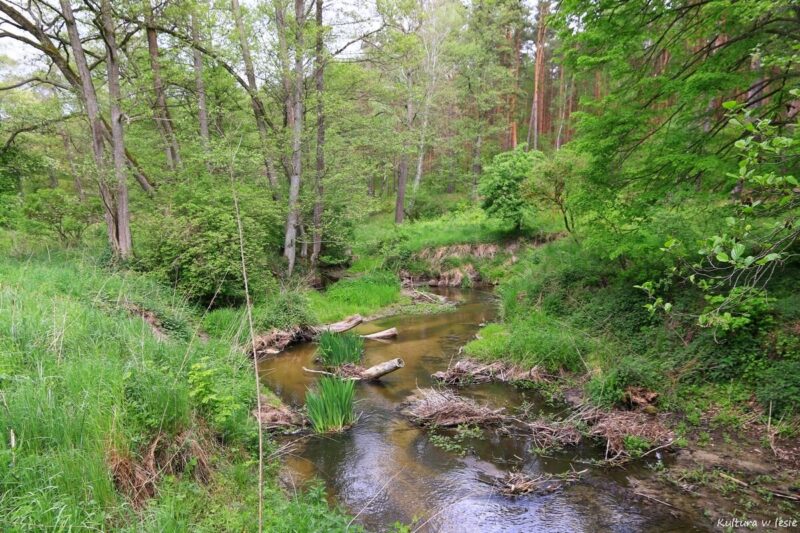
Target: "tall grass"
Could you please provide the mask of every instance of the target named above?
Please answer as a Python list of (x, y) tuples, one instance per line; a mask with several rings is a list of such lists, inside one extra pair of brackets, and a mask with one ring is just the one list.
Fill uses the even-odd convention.
[(384, 307), (401, 301), (400, 284), (395, 274), (381, 271), (374, 271), (355, 278), (341, 280), (324, 292), (313, 291), (307, 295), (312, 311), (320, 323), (327, 323), (339, 320), (347, 316), (355, 314), (369, 315)]
[(356, 363), (360, 361), (364, 350), (364, 340), (356, 334), (348, 332), (342, 333), (334, 333), (326, 331), (321, 334), (319, 341), (318, 357), (323, 364), (331, 367), (340, 366), (347, 363)]
[(309, 390), (306, 394), (306, 405), (309, 418), (315, 431), (321, 433), (332, 431), (339, 431), (354, 422), (355, 416), (353, 407), (354, 387), (354, 381), (327, 376), (320, 379), (315, 390)]

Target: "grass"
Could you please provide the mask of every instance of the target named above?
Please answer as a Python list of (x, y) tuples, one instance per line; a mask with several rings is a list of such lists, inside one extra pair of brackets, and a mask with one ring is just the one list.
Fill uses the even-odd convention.
[(349, 363), (356, 363), (360, 361), (364, 351), (364, 340), (358, 335), (350, 332), (340, 333), (334, 333), (326, 331), (320, 335), (319, 342), (318, 356), (320, 360), (325, 366), (332, 367), (340, 366)]
[(311, 312), (315, 316), (319, 323), (329, 323), (337, 321), (354, 314), (369, 315), (389, 305), (402, 302), (399, 280), (393, 273), (381, 271), (373, 271), (358, 277), (341, 280), (323, 292), (312, 291), (306, 294)]
[[(177, 294), (140, 274), (102, 269), (89, 257), (53, 251), (21, 260), (0, 257), (0, 449), (0, 522), (8, 530), (173, 530), (253, 530), (252, 513), (256, 481), (254, 458), (257, 425), (250, 413), (254, 399), (251, 364), (239, 349), (213, 337), (205, 343), (185, 338), (199, 322), (198, 312)], [(112, 457), (127, 457), (139, 462), (157, 433), (165, 444), (185, 433), (207, 433), (218, 443), (213, 450), (213, 474), (210, 483), (201, 486), (188, 470), (159, 478), (160, 490), (141, 513), (134, 512), (128, 497), (117, 488), (111, 469)], [(279, 513), (265, 517), (265, 525), (280, 529), (287, 522), (300, 528), (343, 529), (341, 514), (329, 510), (323, 498), (289, 504), (272, 478), (268, 476), (267, 501)], [(149, 325), (125, 305), (130, 302), (157, 313), (162, 323), (183, 324), (181, 328), (167, 329), (165, 339), (158, 338)], [(241, 489), (229, 489), (238, 482)]]
[(309, 390), (306, 394), (306, 404), (308, 415), (314, 429), (318, 433), (323, 433), (331, 431), (340, 431), (355, 421), (355, 416), (353, 407), (354, 387), (355, 381), (326, 376), (320, 379), (315, 390)]

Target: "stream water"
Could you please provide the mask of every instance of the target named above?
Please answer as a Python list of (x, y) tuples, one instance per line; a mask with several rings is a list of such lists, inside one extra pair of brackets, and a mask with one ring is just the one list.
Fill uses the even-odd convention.
[[(582, 461), (602, 457), (602, 451), (587, 445), (546, 459), (531, 452), (531, 442), (486, 430), (481, 438), (466, 441), (473, 451), (463, 456), (434, 447), (427, 431), (413, 426), (399, 412), (400, 403), (417, 388), (432, 385), (431, 373), (445, 369), (463, 345), (473, 338), (480, 324), (491, 320), (496, 312), (489, 292), (450, 289), (442, 293), (461, 302), (454, 311), (433, 315), (391, 317), (363, 324), (355, 330), (363, 334), (397, 326), (400, 336), (392, 342), (366, 341), (365, 367), (396, 357), (404, 358), (405, 367), (389, 375), (377, 384), (357, 384), (358, 423), (342, 434), (310, 437), (284, 463), (293, 481), (299, 487), (316, 478), (324, 481), (331, 501), (348, 509), (369, 530), (388, 531), (394, 522), (411, 523), (421, 531), (474, 532), (503, 531), (620, 531), (680, 532), (702, 530), (671, 515), (667, 507), (631, 496), (626, 477), (651, 475), (645, 465), (630, 465), (623, 470), (589, 466)], [(286, 403), (302, 406), (306, 390), (319, 377), (302, 371), (302, 366), (313, 367), (314, 344), (299, 345), (261, 364), (261, 377)], [(579, 481), (553, 493), (509, 498), (497, 494), (485, 480), (512, 471), (522, 471), (534, 476), (567, 472), (589, 468)], [(526, 400), (541, 410), (550, 410), (536, 393), (504, 385), (480, 385), (459, 390), (463, 395), (512, 410)]]

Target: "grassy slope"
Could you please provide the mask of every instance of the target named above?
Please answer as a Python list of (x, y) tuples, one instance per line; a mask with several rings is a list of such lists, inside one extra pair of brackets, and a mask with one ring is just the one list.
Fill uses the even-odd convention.
[[(225, 342), (212, 339), (203, 344), (193, 335), (198, 320), (193, 309), (171, 292), (138, 275), (108, 272), (87, 260), (58, 254), (39, 258), (0, 260), (0, 429), (0, 522), (10, 529), (68, 528), (95, 529), (243, 531), (256, 529), (255, 423), (249, 414), (254, 395), (249, 360)], [(209, 483), (195, 482), (196, 463), (190, 462), (174, 474), (160, 476), (157, 495), (136, 510), (116, 486), (109, 466), (120, 457), (138, 461), (157, 433), (165, 443), (189, 434), (203, 447), (212, 468)], [(326, 505), (322, 494), (317, 490), (289, 502), (278, 489), (274, 475), (267, 476), (265, 526), (269, 531), (313, 531), (342, 528), (346, 521)], [(148, 323), (130, 312), (134, 308), (153, 310), (168, 337), (159, 341)]]

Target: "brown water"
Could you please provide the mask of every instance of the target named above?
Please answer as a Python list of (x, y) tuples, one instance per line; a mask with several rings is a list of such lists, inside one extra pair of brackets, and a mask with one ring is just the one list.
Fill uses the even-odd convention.
[[(700, 530), (696, 527), (672, 517), (665, 506), (633, 498), (625, 477), (650, 475), (642, 464), (614, 470), (589, 466), (581, 461), (602, 457), (602, 451), (588, 446), (549, 458), (533, 455), (530, 441), (485, 430), (483, 438), (468, 442), (475, 450), (463, 457), (436, 447), (430, 442), (427, 432), (410, 424), (399, 412), (399, 404), (417, 388), (432, 385), (431, 373), (444, 369), (466, 342), (473, 338), (480, 324), (491, 320), (496, 312), (489, 292), (450, 290), (445, 294), (462, 302), (454, 311), (430, 316), (397, 316), (364, 324), (355, 330), (363, 334), (397, 326), (400, 336), (392, 342), (366, 341), (365, 367), (399, 356), (407, 365), (376, 384), (358, 383), (356, 408), (361, 414), (355, 426), (342, 434), (308, 438), (285, 464), (298, 487), (317, 477), (325, 483), (331, 501), (342, 505), (370, 530), (389, 530), (394, 522), (415, 523), (411, 530), (459, 532), (520, 531), (580, 531), (659, 532)], [(299, 345), (261, 364), (262, 379), (286, 402), (300, 407), (306, 391), (318, 377), (304, 372), (301, 367), (313, 367), (314, 344)], [(517, 469), (533, 475), (567, 472), (571, 470), (590, 469), (579, 482), (551, 494), (508, 498), (495, 493), (485, 479)], [(511, 409), (526, 401), (535, 403), (540, 410), (554, 411), (535, 394), (504, 385), (481, 385), (460, 390), (464, 395)]]

